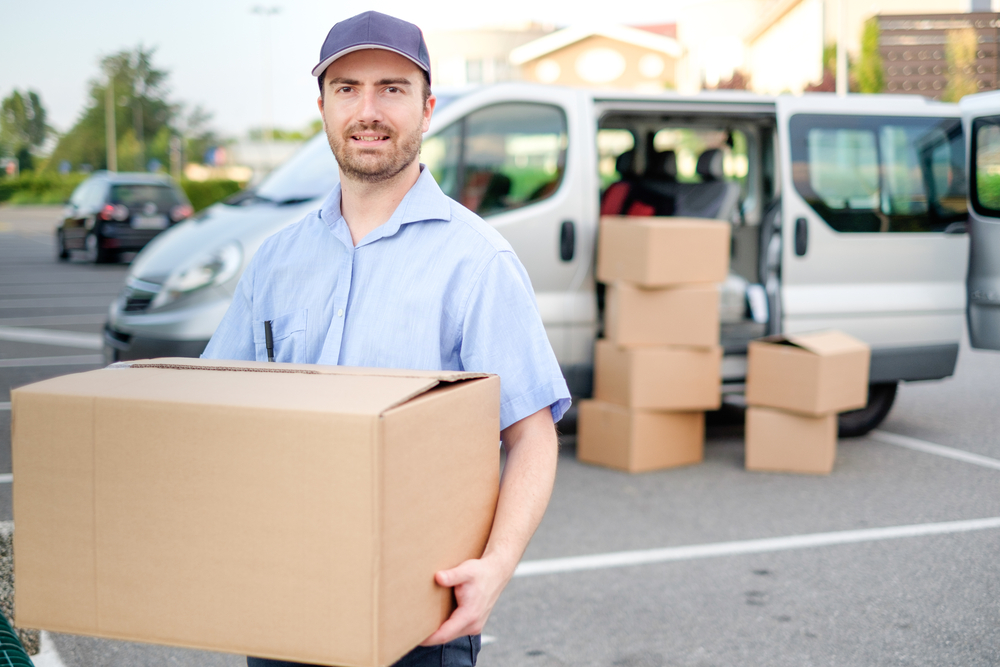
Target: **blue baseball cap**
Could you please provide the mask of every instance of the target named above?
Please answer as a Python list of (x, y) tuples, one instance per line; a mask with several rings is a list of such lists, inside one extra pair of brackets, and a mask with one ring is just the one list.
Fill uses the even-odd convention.
[(312, 70), (312, 76), (320, 77), (331, 63), (343, 56), (362, 49), (382, 49), (396, 53), (410, 60), (424, 72), (429, 85), (430, 81), (430, 64), (428, 50), (421, 31), (416, 25), (375, 11), (368, 11), (335, 24), (328, 33), (321, 50), (320, 61)]

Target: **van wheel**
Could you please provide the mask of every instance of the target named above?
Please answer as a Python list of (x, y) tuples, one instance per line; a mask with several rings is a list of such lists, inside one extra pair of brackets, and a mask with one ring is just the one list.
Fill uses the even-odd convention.
[(897, 392), (898, 382), (873, 384), (869, 386), (868, 404), (862, 409), (842, 413), (838, 415), (838, 426), (839, 436), (843, 438), (863, 436), (878, 426), (888, 414), (892, 406)]

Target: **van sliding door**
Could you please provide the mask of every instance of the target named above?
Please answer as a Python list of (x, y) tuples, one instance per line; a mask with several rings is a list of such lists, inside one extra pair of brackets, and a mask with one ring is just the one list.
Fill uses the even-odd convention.
[(778, 99), (783, 168), (782, 263), (783, 330), (790, 333), (837, 328), (868, 342), (873, 347), (871, 382), (941, 378), (953, 373), (964, 322), (965, 282), (968, 249), (966, 191), (965, 143), (957, 107), (909, 101), (804, 96)]

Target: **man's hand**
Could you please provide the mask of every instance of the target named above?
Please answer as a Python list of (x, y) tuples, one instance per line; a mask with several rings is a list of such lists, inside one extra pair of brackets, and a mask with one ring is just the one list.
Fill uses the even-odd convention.
[(513, 575), (515, 569), (543, 515), (553, 488), (558, 452), (558, 443), (550, 409), (547, 407), (508, 427), (501, 434), (507, 457), (502, 479), (495, 518), (488, 543), (482, 558), (465, 561), (454, 568), (437, 572), (434, 578), (439, 585), (453, 588), (458, 606), (442, 626), (421, 644), (426, 646), (446, 643), (461, 636), (480, 633), (501, 593)]

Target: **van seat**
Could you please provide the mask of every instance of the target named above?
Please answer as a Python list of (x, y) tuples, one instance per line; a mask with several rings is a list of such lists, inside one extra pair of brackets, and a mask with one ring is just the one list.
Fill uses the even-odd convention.
[(634, 148), (619, 155), (616, 160), (616, 170), (621, 176), (621, 180), (610, 185), (601, 196), (601, 205), (600, 210), (602, 215), (623, 215), (637, 175), (634, 168), (635, 154)]
[(692, 184), (682, 183), (677, 185), (677, 198), (675, 214), (679, 216), (723, 219), (731, 221), (735, 216), (739, 202), (740, 194), (740, 184), (723, 180), (723, 155), (720, 149), (708, 149), (702, 153), (697, 162), (696, 171), (702, 179), (702, 183)]

